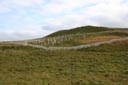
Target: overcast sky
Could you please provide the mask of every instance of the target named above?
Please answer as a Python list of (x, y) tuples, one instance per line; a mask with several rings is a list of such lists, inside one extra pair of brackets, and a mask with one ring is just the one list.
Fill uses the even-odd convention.
[(128, 0), (0, 0), (0, 41), (12, 40), (29, 39), (42, 37), (46, 35), (55, 31), (63, 29), (67, 29), (79, 26), (88, 25), (104, 26), (111, 27), (128, 27)]

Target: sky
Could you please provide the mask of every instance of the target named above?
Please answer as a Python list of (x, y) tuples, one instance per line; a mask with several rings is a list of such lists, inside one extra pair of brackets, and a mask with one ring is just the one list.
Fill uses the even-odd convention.
[(58, 30), (68, 29), (81, 26), (91, 25), (98, 26), (117, 27), (124, 27), (122, 28), (128, 27), (128, 0), (0, 0), (0, 41), (20, 40), (30, 39), (39, 38), (47, 35)]

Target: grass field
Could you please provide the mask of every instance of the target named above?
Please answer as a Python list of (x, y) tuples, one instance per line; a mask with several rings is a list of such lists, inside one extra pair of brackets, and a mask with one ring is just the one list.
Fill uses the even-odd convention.
[(12, 45), (4, 44), (0, 44), (0, 85), (128, 85), (128, 41), (124, 41), (122, 42), (117, 42), (112, 44), (99, 46), (98, 47), (94, 47), (83, 49), (71, 51), (45, 51), (45, 50), (28, 47)]

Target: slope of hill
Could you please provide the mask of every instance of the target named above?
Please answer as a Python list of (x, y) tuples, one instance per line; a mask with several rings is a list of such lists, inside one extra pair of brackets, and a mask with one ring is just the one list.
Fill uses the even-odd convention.
[(28, 42), (26, 43), (38, 45), (49, 46), (56, 46), (61, 47), (59, 46), (63, 47), (76, 46), (85, 44), (89, 44), (94, 43), (106, 41), (114, 39), (118, 39), (123, 38), (128, 36), (128, 29), (122, 29), (124, 28), (120, 29), (103, 27), (87, 26), (82, 26), (84, 27), (80, 27), (68, 30), (64, 30), (56, 32), (47, 36), (43, 38), (32, 40), (25, 41)]
[[(52, 34), (44, 38), (23, 41), (7, 42), (0, 43), (0, 85), (128, 85), (128, 33), (128, 29), (114, 29), (103, 27), (97, 27), (87, 26), (87, 27), (86, 31), (83, 31), (86, 27), (73, 29), (69, 30), (71, 32), (65, 31), (67, 32), (63, 31)], [(83, 45), (90, 44), (94, 45), (87, 48), (84, 48), (72, 50), (51, 50), (39, 49), (39, 46), (59, 46), (57, 48), (61, 46), (78, 46), (82, 44)], [(95, 43), (101, 43), (111, 41), (113, 41), (114, 38), (115, 42), (100, 44), (102, 45), (94, 46), (98, 44)], [(31, 46), (33, 45), (39, 45), (37, 46)], [(59, 43), (56, 41), (60, 41)], [(46, 49), (51, 48), (49, 47)]]
[(45, 37), (52, 37), (59, 36), (67, 34), (77, 34), (86, 33), (84, 34), (89, 33), (93, 33), (98, 32), (107, 31), (120, 30), (128, 30), (124, 28), (112, 28), (106, 27), (102, 27), (98, 26), (100, 27), (96, 26), (82, 26), (80, 27), (79, 27), (67, 30), (63, 30), (55, 32)]
[(68, 30), (64, 30), (58, 31), (54, 33), (47, 36), (48, 37), (52, 37), (59, 36), (67, 34), (77, 34), (80, 33), (78, 34), (85, 33), (89, 33), (92, 32), (90, 33), (95, 32), (107, 31), (112, 30), (114, 29), (109, 29), (106, 27), (102, 27), (88, 26), (81, 26), (83, 27), (79, 27)]

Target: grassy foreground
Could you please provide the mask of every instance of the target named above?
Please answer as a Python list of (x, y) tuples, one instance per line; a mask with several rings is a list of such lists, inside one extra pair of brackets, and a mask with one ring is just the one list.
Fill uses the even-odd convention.
[(41, 49), (37, 49), (29, 47), (18, 46), (10, 45), (6, 45), (0, 44), (0, 85), (128, 85), (128, 42), (123, 43), (121, 41), (120, 43), (116, 43), (109, 45), (104, 45), (97, 47), (92, 47), (90, 48), (73, 51), (45, 51)]

